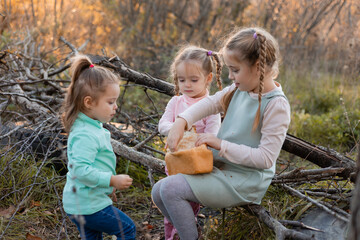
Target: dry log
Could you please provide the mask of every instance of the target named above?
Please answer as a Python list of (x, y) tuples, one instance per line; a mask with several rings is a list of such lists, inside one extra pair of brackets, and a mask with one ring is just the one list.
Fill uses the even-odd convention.
[(119, 156), (132, 161), (135, 162), (139, 163), (146, 166), (151, 169), (158, 171), (158, 172), (165, 173), (165, 163), (164, 161), (148, 155), (137, 151), (130, 147), (129, 147), (122, 143), (115, 140), (111, 140), (111, 143), (113, 147), (114, 152)]
[(324, 168), (329, 167), (337, 167), (346, 168), (338, 175), (345, 178), (350, 178), (354, 183), (355, 179), (353, 174), (356, 170), (355, 162), (351, 159), (344, 156), (338, 153), (331, 149), (327, 149), (321, 146), (318, 146), (305, 141), (289, 134), (287, 134), (285, 141), (282, 147), (282, 149), (288, 152), (300, 157), (313, 163), (319, 166)]
[(276, 184), (287, 183), (291, 182), (298, 183), (316, 180), (317, 181), (323, 180), (327, 180), (331, 179), (335, 176), (344, 171), (345, 168), (337, 168), (327, 167), (329, 168), (318, 169), (314, 169), (306, 170), (299, 168), (297, 168), (289, 172), (284, 173), (279, 175), (275, 175), (275, 176), (272, 181), (272, 184)]
[(157, 78), (155, 78), (147, 74), (141, 73), (136, 71), (132, 69), (117, 57), (109, 59), (104, 57), (98, 56), (88, 55), (94, 63), (100, 65), (110, 68), (119, 73), (121, 77), (127, 79), (132, 82), (146, 87), (167, 95), (172, 96), (174, 95), (174, 88), (173, 84), (167, 82)]
[[(17, 85), (12, 86), (8, 87), (8, 92), (1, 92), (0, 94), (3, 95), (7, 96), (11, 96), (12, 102), (16, 103), (17, 105), (26, 111), (31, 112), (37, 112), (45, 116), (45, 115), (49, 114), (49, 112), (53, 113), (55, 116), (56, 112), (49, 106), (48, 106), (44, 103), (35, 99), (30, 98), (24, 94), (23, 90)], [(44, 105), (46, 107), (44, 107), (40, 105)]]

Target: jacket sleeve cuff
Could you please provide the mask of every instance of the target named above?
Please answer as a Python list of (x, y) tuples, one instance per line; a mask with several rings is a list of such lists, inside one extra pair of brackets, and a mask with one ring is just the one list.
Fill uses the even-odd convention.
[(98, 181), (99, 185), (97, 186), (102, 187), (109, 187), (110, 185), (110, 181), (112, 174), (111, 172), (102, 172), (101, 174), (100, 172), (99, 183)]

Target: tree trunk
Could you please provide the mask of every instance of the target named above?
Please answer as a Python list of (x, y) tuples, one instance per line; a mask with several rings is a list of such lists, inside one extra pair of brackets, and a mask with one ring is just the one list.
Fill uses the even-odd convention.
[(358, 145), (357, 169), (357, 174), (354, 193), (353, 194), (351, 204), (351, 216), (349, 229), (348, 240), (359, 240), (360, 238), (360, 220), (359, 222), (360, 216), (360, 200), (359, 202), (360, 196), (360, 173), (359, 175), (360, 169), (360, 145)]

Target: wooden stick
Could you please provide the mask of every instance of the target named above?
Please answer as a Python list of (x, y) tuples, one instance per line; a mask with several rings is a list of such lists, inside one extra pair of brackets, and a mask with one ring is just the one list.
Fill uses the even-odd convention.
[(341, 216), (328, 208), (322, 204), (321, 204), (317, 201), (311, 198), (304, 195), (298, 191), (290, 187), (285, 184), (280, 185), (290, 192), (294, 195), (309, 202), (310, 202), (316, 206), (330, 214), (339, 219), (347, 223), (349, 222), (349, 219), (342, 216)]

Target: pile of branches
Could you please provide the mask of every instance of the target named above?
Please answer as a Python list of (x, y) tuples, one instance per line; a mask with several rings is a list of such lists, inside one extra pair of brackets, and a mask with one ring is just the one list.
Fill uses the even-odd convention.
[[(67, 86), (71, 82), (67, 71), (70, 66), (69, 58), (83, 49), (86, 44), (77, 48), (63, 38), (59, 39), (64, 43), (62, 47), (68, 49), (67, 53), (54, 62), (47, 61), (47, 55), (54, 53), (41, 53), (38, 47), (29, 38), (13, 46), (0, 51), (0, 122), (1, 132), (0, 139), (1, 153), (0, 158), (11, 155), (10, 163), (26, 154), (34, 154), (44, 162), (50, 158), (56, 169), (62, 173), (66, 173), (66, 142), (67, 136), (62, 127), (59, 115)], [(123, 89), (119, 99), (118, 118), (121, 124), (103, 124), (111, 132), (113, 148), (117, 156), (147, 167), (150, 184), (154, 184), (153, 172), (164, 173), (164, 152), (152, 146), (155, 140), (164, 143), (157, 130), (157, 123), (162, 113), (157, 107), (149, 92), (154, 91), (170, 96), (174, 95), (174, 86), (166, 81), (155, 78), (147, 74), (138, 72), (127, 65), (117, 56), (107, 56), (104, 52), (104, 56), (90, 56), (94, 63), (111, 69), (122, 77)], [(277, 174), (271, 184), (277, 185), (294, 195), (311, 203), (345, 222), (349, 221), (350, 215), (339, 206), (340, 201), (349, 204), (353, 191), (340, 188), (325, 188), (297, 189), (302, 183), (316, 183), (320, 181), (340, 181), (347, 180), (355, 182), (356, 167), (354, 161), (332, 150), (314, 145), (288, 134), (282, 149), (317, 165), (320, 169), (310, 170), (297, 168)], [(277, 239), (284, 239), (288, 237), (295, 239), (311, 239), (311, 237), (300, 232), (287, 228), (279, 221), (273, 218), (262, 206), (254, 205), (249, 205), (244, 208), (259, 218), (270, 228), (275, 231)], [(145, 98), (153, 105), (149, 112), (137, 107), (136, 111), (126, 112), (121, 106), (128, 97), (127, 92), (128, 88), (138, 88), (143, 89)], [(1, 169), (0, 175), (11, 170), (9, 163)], [(305, 227), (299, 222), (289, 221), (285, 224)], [(24, 201), (33, 188), (29, 187)], [(45, 165), (41, 164), (38, 168), (39, 173)], [(0, 237), (11, 224), (11, 219)], [(324, 201), (315, 200), (320, 196)], [(20, 208), (22, 203), (19, 203), (16, 210)], [(66, 224), (64, 219), (61, 224)], [(13, 218), (17, 211), (12, 214)]]

